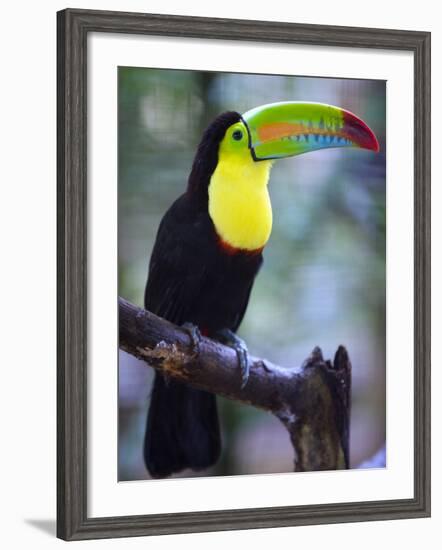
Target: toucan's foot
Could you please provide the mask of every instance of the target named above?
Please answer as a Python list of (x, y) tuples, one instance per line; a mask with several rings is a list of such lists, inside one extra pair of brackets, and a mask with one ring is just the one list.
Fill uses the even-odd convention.
[(192, 349), (194, 357), (198, 356), (200, 352), (200, 346), (202, 338), (201, 332), (197, 326), (191, 323), (185, 322), (182, 327), (189, 335), (191, 339), (192, 343)]
[(215, 337), (218, 341), (233, 348), (236, 352), (238, 359), (241, 376), (241, 390), (246, 386), (249, 376), (250, 366), (248, 350), (247, 346), (244, 340), (242, 339), (229, 329), (223, 329), (216, 332)]

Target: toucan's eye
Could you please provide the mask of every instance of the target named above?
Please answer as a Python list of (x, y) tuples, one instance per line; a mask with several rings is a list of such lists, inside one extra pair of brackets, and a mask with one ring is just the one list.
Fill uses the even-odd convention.
[(232, 138), (237, 141), (239, 141), (241, 140), (243, 136), (243, 132), (240, 130), (235, 130), (232, 134)]

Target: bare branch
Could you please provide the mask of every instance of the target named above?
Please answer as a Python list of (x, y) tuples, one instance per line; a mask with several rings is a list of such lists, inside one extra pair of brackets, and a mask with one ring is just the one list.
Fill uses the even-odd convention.
[(157, 370), (179, 381), (273, 413), (283, 422), (289, 432), (295, 455), (295, 471), (343, 469), (349, 467), (348, 444), (349, 432), (351, 365), (345, 348), (340, 346), (332, 363), (324, 360), (320, 349), (316, 347), (301, 367), (289, 369), (272, 364), (266, 360), (252, 357), (249, 381), (242, 390), (236, 353), (230, 348), (208, 338), (203, 337), (197, 357), (190, 336), (187, 331), (145, 310), (139, 308), (119, 297), (119, 330), (120, 348), (144, 361)]

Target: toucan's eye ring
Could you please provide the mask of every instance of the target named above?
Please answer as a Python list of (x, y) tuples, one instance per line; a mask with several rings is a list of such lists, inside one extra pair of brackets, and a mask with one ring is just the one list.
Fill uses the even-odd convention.
[(243, 137), (243, 133), (240, 129), (236, 130), (232, 133), (232, 138), (236, 141), (241, 141), (242, 137)]

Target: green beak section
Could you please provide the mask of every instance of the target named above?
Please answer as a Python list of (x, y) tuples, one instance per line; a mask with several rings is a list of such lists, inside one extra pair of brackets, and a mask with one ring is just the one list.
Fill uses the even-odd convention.
[(373, 131), (359, 118), (350, 112), (334, 106), (320, 103), (288, 102), (283, 102), (264, 105), (251, 110), (242, 115), (242, 119), (246, 126), (249, 134), (249, 146), (255, 161), (288, 157), (320, 149), (336, 147), (355, 147), (379, 152), (379, 143)]

